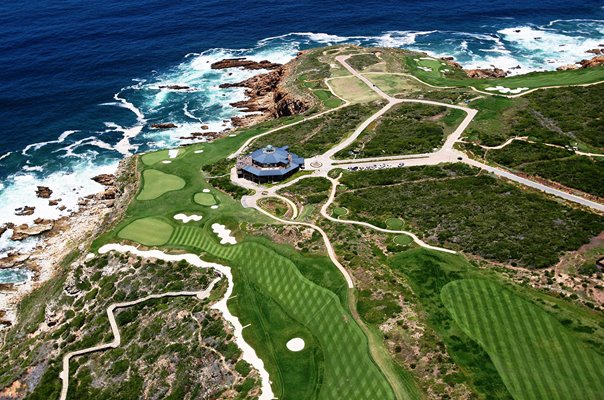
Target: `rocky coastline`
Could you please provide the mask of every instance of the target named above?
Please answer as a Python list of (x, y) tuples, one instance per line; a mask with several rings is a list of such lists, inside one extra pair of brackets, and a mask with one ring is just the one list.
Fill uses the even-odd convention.
[(23, 240), (31, 236), (37, 236), (40, 240), (38, 244), (32, 251), (25, 253), (12, 252), (0, 259), (0, 269), (18, 268), (30, 271), (32, 275), (28, 281), (17, 284), (0, 284), (0, 330), (15, 324), (17, 307), (22, 298), (32, 291), (41, 286), (57, 272), (63, 260), (69, 257), (81, 258), (94, 238), (120, 219), (126, 209), (131, 198), (137, 192), (136, 167), (136, 158), (130, 157), (121, 161), (114, 175), (102, 174), (92, 179), (106, 187), (103, 191), (80, 199), (78, 210), (70, 215), (54, 220), (37, 219), (31, 226), (25, 225), (16, 226), (10, 223), (0, 226), (0, 234), (9, 229), (13, 230), (11, 240)]
[(238, 108), (243, 112), (252, 114), (242, 117), (234, 117), (230, 120), (235, 127), (247, 127), (271, 119), (300, 114), (309, 109), (312, 105), (308, 99), (297, 96), (286, 88), (286, 80), (292, 74), (299, 57), (304, 53), (300, 52), (294, 59), (283, 65), (264, 61), (257, 62), (245, 59), (228, 59), (212, 64), (212, 68), (216, 69), (239, 68), (254, 70), (269, 69), (269, 72), (260, 74), (238, 83), (222, 83), (219, 88), (230, 88), (234, 87), (245, 88), (246, 100), (231, 103), (231, 106)]

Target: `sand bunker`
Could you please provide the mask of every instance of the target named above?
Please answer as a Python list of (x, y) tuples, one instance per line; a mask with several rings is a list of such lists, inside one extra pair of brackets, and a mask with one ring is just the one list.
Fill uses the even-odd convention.
[(527, 90), (530, 88), (524, 87), (513, 89), (509, 88), (498, 85), (499, 86), (485, 88), (487, 89), (484, 90), (491, 91), (497, 91), (501, 93), (517, 94)]
[(236, 238), (231, 235), (231, 230), (227, 229), (225, 225), (216, 223), (214, 223), (211, 227), (214, 233), (218, 234), (217, 235), (220, 239), (220, 244), (231, 244), (233, 245), (237, 243)]
[(220, 206), (216, 205), (213, 205), (209, 208), (214, 209), (216, 209)]
[(188, 215), (181, 213), (174, 215), (173, 219), (182, 221), (183, 223), (187, 223), (191, 221), (200, 221), (203, 217), (195, 214), (189, 215)]
[(304, 339), (300, 338), (293, 338), (286, 343), (286, 347), (291, 351), (294, 352), (298, 352), (304, 349), (305, 345)]
[(168, 160), (165, 160), (161, 162), (164, 164), (169, 164), (172, 162)]
[(199, 154), (204, 152), (204, 150), (196, 150), (195, 149), (194, 154)]
[(210, 189), (203, 189), (202, 192), (207, 193), (211, 192), (210, 191)]
[(431, 72), (433, 71), (432, 68), (420, 66), (417, 67), (417, 68), (427, 72)]
[(168, 151), (168, 155), (170, 159), (176, 158), (179, 152), (179, 149), (171, 149)]

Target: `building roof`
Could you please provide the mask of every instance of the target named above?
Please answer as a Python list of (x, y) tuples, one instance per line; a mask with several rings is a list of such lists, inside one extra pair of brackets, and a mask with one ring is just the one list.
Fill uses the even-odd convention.
[(274, 147), (269, 145), (261, 149), (256, 150), (251, 153), (252, 161), (256, 163), (265, 164), (283, 164), (287, 165), (289, 162), (289, 155), (288, 146), (278, 147)]

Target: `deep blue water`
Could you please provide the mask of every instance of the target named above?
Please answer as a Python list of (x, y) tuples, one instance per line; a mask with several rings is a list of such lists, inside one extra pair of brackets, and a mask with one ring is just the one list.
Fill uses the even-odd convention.
[[(24, 205), (36, 205), (36, 216), (57, 217), (60, 213), (34, 197), (35, 184), (48, 184), (70, 209), (75, 209), (76, 197), (99, 189), (88, 179), (100, 171), (111, 171), (123, 154), (179, 143), (178, 137), (207, 122), (215, 129), (224, 128), (222, 121), (237, 113), (227, 103), (243, 96), (240, 90), (218, 90), (217, 85), (224, 81), (237, 81), (249, 76), (249, 72), (237, 72), (232, 76), (208, 69), (209, 63), (220, 58), (241, 55), (284, 62), (302, 48), (347, 41), (368, 45), (384, 45), (416, 48), (440, 55), (449, 54), (468, 66), (522, 66), (522, 71), (549, 69), (587, 57), (584, 51), (604, 42), (604, 1), (553, 1), (416, 0), (396, 1), (225, 1), (209, 0), (200, 2), (111, 0), (99, 1), (8, 1), (0, 2), (0, 222), (29, 222), (13, 215), (13, 208)], [(192, 93), (174, 93), (156, 90), (161, 83), (187, 84), (199, 89)], [(157, 133), (144, 125), (154, 121), (178, 122), (181, 126), (177, 131)], [(6, 237), (0, 239), (0, 255), (8, 244)]]

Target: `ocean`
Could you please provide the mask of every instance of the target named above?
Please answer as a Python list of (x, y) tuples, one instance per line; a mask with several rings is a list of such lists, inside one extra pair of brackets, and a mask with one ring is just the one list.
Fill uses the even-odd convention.
[[(205, 124), (215, 131), (230, 126), (226, 121), (239, 112), (228, 104), (243, 99), (243, 89), (218, 89), (219, 83), (240, 81), (258, 72), (211, 70), (209, 64), (222, 58), (239, 57), (285, 63), (301, 49), (337, 43), (400, 47), (426, 51), (434, 56), (449, 55), (467, 67), (521, 67), (518, 72), (549, 70), (590, 57), (585, 51), (604, 43), (604, 1), (492, 1), (462, 0), (352, 1), (227, 1), (209, 0), (197, 2), (108, 0), (102, 2), (30, 0), (26, 2), (6, 0), (0, 4), (0, 222), (30, 223), (36, 218), (56, 218), (77, 210), (77, 198), (103, 189), (89, 178), (113, 171), (121, 158), (131, 154), (187, 142), (179, 138)], [(0, 236), (0, 257), (14, 250), (25, 251), (38, 243), (34, 237), (17, 244), (9, 240), (10, 230)], [(61, 211), (35, 196), (36, 185), (49, 186), (66, 207)], [(27, 280), (29, 275), (19, 270), (0, 270), (0, 282)], [(179, 128), (159, 131), (148, 128), (150, 123), (174, 122)], [(15, 207), (36, 206), (32, 216), (15, 216)], [(194, 91), (158, 90), (160, 85), (189, 85)]]

